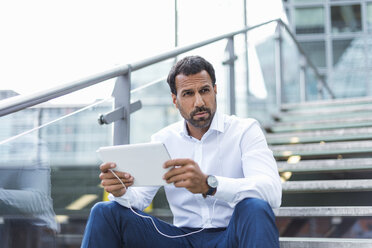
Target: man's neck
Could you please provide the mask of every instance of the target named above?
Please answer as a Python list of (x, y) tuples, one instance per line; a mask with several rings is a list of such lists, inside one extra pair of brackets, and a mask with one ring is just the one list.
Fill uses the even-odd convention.
[(186, 123), (186, 127), (189, 135), (199, 140), (201, 140), (201, 139), (205, 133), (209, 130), (210, 126), (204, 128), (200, 128), (192, 126), (192, 125), (187, 122)]

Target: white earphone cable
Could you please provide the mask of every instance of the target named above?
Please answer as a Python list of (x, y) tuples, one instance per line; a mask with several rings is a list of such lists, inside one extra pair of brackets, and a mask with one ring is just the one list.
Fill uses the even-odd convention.
[[(184, 237), (201, 232), (202, 231), (206, 228), (204, 227), (201, 228), (201, 229), (185, 234), (181, 235), (177, 235), (173, 236), (162, 233), (158, 228), (155, 223), (152, 217), (150, 216), (148, 216), (142, 215), (134, 211), (131, 205), (129, 207), (134, 214), (138, 216), (143, 218), (150, 219), (154, 227), (158, 233), (168, 238), (179, 238)], [(117, 176), (115, 172), (111, 169), (108, 170), (117, 178), (126, 190), (127, 190), (127, 188), (120, 178)], [(214, 202), (212, 210), (212, 220), (213, 218), (214, 212), (216, 201), (217, 203), (217, 198)]]

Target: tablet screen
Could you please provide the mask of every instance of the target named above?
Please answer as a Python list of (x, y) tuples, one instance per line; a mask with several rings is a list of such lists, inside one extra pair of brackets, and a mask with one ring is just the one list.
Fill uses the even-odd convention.
[(165, 185), (166, 181), (162, 179), (163, 175), (170, 169), (164, 169), (163, 165), (167, 160), (171, 159), (167, 150), (163, 143), (143, 143), (139, 144), (135, 144), (114, 146), (100, 147), (97, 151), (100, 157), (103, 162), (115, 162), (117, 166), (114, 170), (130, 173), (134, 178), (134, 184), (131, 186), (158, 186)]

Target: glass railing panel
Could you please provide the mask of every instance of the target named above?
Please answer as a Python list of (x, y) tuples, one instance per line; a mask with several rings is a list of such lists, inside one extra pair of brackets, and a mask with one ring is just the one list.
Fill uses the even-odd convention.
[(133, 72), (131, 78), (132, 84), (131, 103), (140, 100), (142, 103), (142, 109), (132, 114), (131, 117), (130, 143), (136, 143), (149, 142), (152, 134), (174, 121), (178, 119), (177, 118), (172, 111), (173, 106), (172, 105), (170, 89), (166, 81), (169, 72), (174, 63), (175, 59), (171, 59), (158, 63)]
[[(244, 35), (239, 35), (234, 37), (235, 51), (237, 58), (235, 61), (235, 84), (236, 106), (236, 115), (242, 117), (248, 117), (248, 93), (249, 93), (248, 89), (249, 63), (247, 66), (247, 60), (248, 62), (247, 55), (250, 54), (246, 52), (246, 48), (248, 51), (248, 41), (246, 44)], [(252, 64), (255, 62), (249, 60)], [(244, 45), (247, 44), (247, 46)], [(255, 73), (257, 72), (252, 72)], [(256, 82), (251, 82), (254, 83)]]
[(326, 89), (323, 89), (323, 94), (321, 95), (319, 95), (318, 88), (318, 84), (320, 83), (315, 75), (314, 71), (310, 68), (306, 68), (305, 72), (305, 76), (306, 86), (305, 84), (306, 90), (306, 101), (314, 101), (324, 99), (329, 99), (330, 97), (331, 96), (327, 93)]
[[(27, 133), (0, 142), (0, 152), (1, 156), (0, 169), (0, 237), (3, 247), (31, 247), (54, 247), (52, 242), (57, 242), (57, 247), (66, 247), (66, 235), (77, 235), (75, 246), (78, 246), (83, 233), (89, 212), (94, 203), (103, 200), (104, 194), (98, 177), (100, 160), (95, 151), (101, 146), (106, 146), (112, 144), (112, 125), (99, 126), (97, 119), (100, 114), (112, 110), (112, 99), (97, 101), (92, 105), (81, 108), (81, 105), (65, 104), (52, 104), (44, 105), (23, 111), (24, 120), (32, 120), (34, 109), (40, 112), (34, 122), (39, 123), (34, 129)], [(54, 119), (61, 114), (70, 113), (65, 118)], [(19, 121), (19, 119), (12, 119), (8, 124), (12, 125), (14, 121)], [(23, 239), (18, 239), (21, 232)]]
[[(152, 82), (158, 81), (159, 79), (167, 77), (171, 67), (173, 66), (175, 59), (169, 59), (164, 61), (163, 61), (146, 67), (131, 73), (131, 87), (132, 91), (136, 91), (140, 90), (139, 88), (144, 86)], [(155, 94), (158, 92), (154, 92)]]
[[(94, 102), (111, 95), (115, 80), (116, 79), (111, 79), (78, 91), (54, 99), (17, 112), (0, 117), (1, 124), (0, 125), (0, 142), (4, 140), (20, 134), (49, 122), (70, 114), (74, 111), (81, 109)], [(5, 100), (5, 94), (1, 100)]]
[(329, 78), (329, 85), (334, 90), (337, 97), (359, 97), (368, 95), (370, 77), (368, 77), (370, 69), (371, 60), (366, 52), (372, 47), (371, 39), (359, 37), (351, 39), (335, 39), (332, 41), (333, 55), (333, 67), (332, 72)]
[[(53, 201), (51, 197), (51, 170), (49, 160), (50, 156), (47, 150), (45, 143), (38, 138), (38, 133), (34, 132), (16, 140), (0, 145), (0, 154), (1, 158), (0, 165), (0, 235), (1, 247), (28, 247), (27, 243), (22, 243), (19, 237), (22, 233), (23, 242), (27, 242), (27, 238), (31, 243), (39, 243), (44, 238), (44, 247), (53, 244), (54, 236), (47, 237), (46, 235), (33, 237), (33, 234), (45, 232), (52, 233), (59, 231), (59, 226), (55, 218), (55, 213), (53, 207)], [(37, 247), (43, 247), (38, 245)]]
[(39, 109), (35, 108), (30, 108), (30, 109), (19, 111), (15, 113), (0, 117), (1, 124), (0, 127), (0, 141), (2, 141), (10, 138), (16, 135), (20, 134), (37, 126), (38, 121)]
[(142, 102), (142, 108), (131, 115), (130, 143), (136, 143), (149, 142), (151, 139), (151, 135), (158, 131), (162, 128), (181, 119), (177, 110), (173, 105), (170, 90), (164, 76), (153, 82), (159, 82), (148, 87), (135, 92), (131, 94), (132, 102), (139, 100)]
[(291, 103), (300, 101), (300, 73), (301, 59), (296, 45), (284, 28), (281, 28), (282, 38), (282, 47), (283, 51), (282, 56), (283, 56), (282, 61), (283, 74), (282, 91), (282, 103)]
[[(279, 109), (276, 103), (276, 92), (275, 69), (275, 37), (274, 35), (276, 24), (269, 24), (265, 29), (267, 30), (262, 31), (261, 28), (253, 30), (248, 33), (248, 41), (249, 81), (249, 93), (248, 106), (249, 116), (257, 119), (264, 125), (271, 122), (270, 114), (275, 112)], [(262, 37), (259, 39), (254, 39), (257, 37)]]
[(366, 68), (367, 69), (361, 68), (344, 68), (344, 70), (338, 70), (338, 72), (333, 72), (330, 78), (330, 83), (329, 84), (335, 94), (339, 98), (343, 98), (358, 97), (367, 96), (369, 87), (368, 84), (369, 83), (370, 69)]

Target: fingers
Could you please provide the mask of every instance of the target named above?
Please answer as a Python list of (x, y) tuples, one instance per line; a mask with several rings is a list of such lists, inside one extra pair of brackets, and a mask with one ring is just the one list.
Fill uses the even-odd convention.
[[(106, 179), (101, 181), (101, 184), (104, 188), (105, 186), (118, 185), (122, 185), (120, 181), (119, 180), (115, 178), (116, 179)], [(127, 188), (128, 187), (130, 186), (133, 185), (134, 179), (133, 177), (127, 180), (123, 180), (123, 179), (121, 180)]]
[(101, 181), (101, 185), (105, 187), (113, 185), (120, 185), (123, 187), (121, 182), (123, 182), (124, 183), (126, 187), (133, 185), (134, 181), (134, 177), (132, 176), (128, 173), (123, 173), (115, 172), (118, 176), (121, 179), (116, 178), (114, 174), (111, 171), (107, 173), (101, 173), (100, 176)]
[[(117, 176), (117, 177), (109, 170), (115, 168), (116, 168), (116, 164), (111, 162), (107, 162), (109, 163), (104, 163), (100, 165), (100, 168), (101, 172), (99, 176), (101, 180), (101, 184), (106, 191), (112, 194), (117, 197), (121, 196), (125, 193), (127, 188), (133, 185), (134, 181), (134, 177), (130, 175), (131, 174), (125, 172), (113, 171)], [(121, 182), (123, 182), (125, 186), (126, 187), (125, 189)]]
[(200, 168), (196, 162), (190, 159), (175, 159), (173, 160), (166, 161), (163, 167), (166, 168), (172, 168), (168, 172), (164, 174), (163, 178), (168, 184), (173, 183), (175, 187), (182, 187), (188, 190), (193, 193), (205, 193), (205, 188), (207, 175), (202, 172)]
[[(101, 181), (101, 184), (106, 191), (112, 194), (117, 197), (119, 197), (126, 193), (126, 189), (132, 185), (133, 185), (134, 179), (131, 175), (128, 179), (121, 179), (125, 186), (125, 189), (122, 183), (116, 178), (112, 179), (105, 179)], [(107, 174), (109, 173), (104, 173)]]
[(185, 180), (183, 181), (179, 181), (174, 183), (174, 186), (177, 187), (181, 188), (182, 187), (187, 189), (189, 188), (191, 184), (190, 180)]
[[(116, 178), (117, 179), (115, 175), (110, 171), (106, 171), (108, 172), (101, 172), (99, 176), (99, 177), (101, 180), (108, 179), (112, 179)], [(130, 174), (126, 172), (122, 172), (116, 171), (114, 170), (115, 173), (119, 178), (124, 179), (128, 179), (133, 178)]]
[[(170, 183), (175, 181), (170, 179), (177, 176), (180, 175), (184, 174), (188, 172), (194, 172), (195, 168), (194, 165), (190, 164), (186, 165), (184, 165), (180, 167), (175, 167), (171, 169), (166, 173), (164, 174), (163, 179), (167, 181), (167, 183)], [(190, 176), (189, 174), (188, 176)]]
[(106, 191), (111, 193), (111, 192), (120, 190), (124, 188), (122, 184), (117, 184), (115, 185), (105, 186), (104, 188)]
[(184, 172), (186, 173), (181, 173), (171, 177), (166, 180), (167, 183), (175, 183), (183, 181), (186, 181), (193, 177), (193, 175), (194, 174), (190, 173)]
[(101, 172), (105, 173), (110, 169), (112, 169), (116, 167), (116, 164), (112, 162), (108, 162), (106, 163), (102, 163), (100, 166), (100, 168)]
[(163, 168), (167, 168), (179, 166), (183, 166), (189, 164), (195, 164), (195, 162), (193, 160), (189, 159), (172, 159), (174, 160), (169, 160), (164, 163)]

